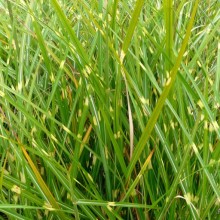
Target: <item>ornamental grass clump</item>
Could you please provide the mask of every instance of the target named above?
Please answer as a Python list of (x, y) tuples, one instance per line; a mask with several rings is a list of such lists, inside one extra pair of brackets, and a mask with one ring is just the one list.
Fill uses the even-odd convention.
[(129, 219), (218, 219), (220, 215), (219, 165), (220, 151), (220, 130), (219, 126), (220, 104), (220, 46), (219, 41), (220, 17), (219, 0), (199, 1), (149, 0), (112, 0), (106, 1), (80, 0), (52, 0), (44, 1), (0, 0), (0, 168), (0, 218), (9, 219)]

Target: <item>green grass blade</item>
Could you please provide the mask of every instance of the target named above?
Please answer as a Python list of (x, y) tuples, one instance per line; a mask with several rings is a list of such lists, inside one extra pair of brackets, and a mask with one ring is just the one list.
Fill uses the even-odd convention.
[(136, 28), (140, 13), (141, 13), (141, 10), (144, 4), (144, 0), (137, 0), (135, 6), (134, 12), (133, 12), (131, 20), (127, 31), (126, 36), (123, 42), (122, 50), (123, 52), (123, 57), (126, 54), (129, 47), (130, 43), (132, 39), (135, 28)]
[(145, 128), (135, 149), (133, 157), (129, 165), (127, 174), (127, 178), (130, 176), (133, 169), (150, 136), (153, 129), (162, 109), (170, 90), (174, 83), (177, 75), (177, 73), (182, 61), (183, 55), (187, 46), (190, 36), (194, 21), (194, 20), (198, 6), (199, 1), (197, 0), (194, 7), (192, 12), (191, 17), (182, 45), (175, 63), (173, 68), (172, 68), (170, 77), (168, 79), (164, 89), (152, 114)]

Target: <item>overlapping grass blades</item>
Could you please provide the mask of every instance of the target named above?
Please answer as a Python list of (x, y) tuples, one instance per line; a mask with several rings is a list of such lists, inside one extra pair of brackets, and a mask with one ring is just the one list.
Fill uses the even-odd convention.
[(219, 42), (220, 14), (218, 1), (183, 1), (179, 2), (170, 0), (145, 1), (141, 0), (121, 1), (115, 0), (101, 1), (76, 0), (24, 1), (0, 0), (0, 166), (0, 216), (6, 216), (10, 219), (169, 219), (177, 218), (196, 219), (217, 219), (219, 206), (219, 140), (220, 136), (219, 123), (219, 86), (220, 56)]

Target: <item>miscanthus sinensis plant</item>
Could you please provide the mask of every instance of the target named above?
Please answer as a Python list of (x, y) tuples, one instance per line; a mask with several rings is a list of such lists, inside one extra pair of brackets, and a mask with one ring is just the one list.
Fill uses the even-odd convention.
[(148, 219), (220, 219), (220, 174), (219, 169), (220, 159), (220, 131), (219, 127), (220, 103), (220, 46), (219, 41), (220, 19), (220, 4), (218, 0), (154, 0), (47, 0), (0, 0), (0, 168), (0, 217), (6, 219)]

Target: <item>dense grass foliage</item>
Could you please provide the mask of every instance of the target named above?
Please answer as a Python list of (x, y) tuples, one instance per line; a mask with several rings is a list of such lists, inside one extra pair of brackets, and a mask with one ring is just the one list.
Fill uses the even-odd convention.
[(220, 19), (220, 2), (216, 0), (184, 0), (180, 1), (168, 0), (37, 0), (0, 0), (0, 167), (0, 218), (11, 219), (141, 219), (220, 219), (220, 214), (219, 161), (220, 155), (220, 94), (220, 46), (219, 41)]

